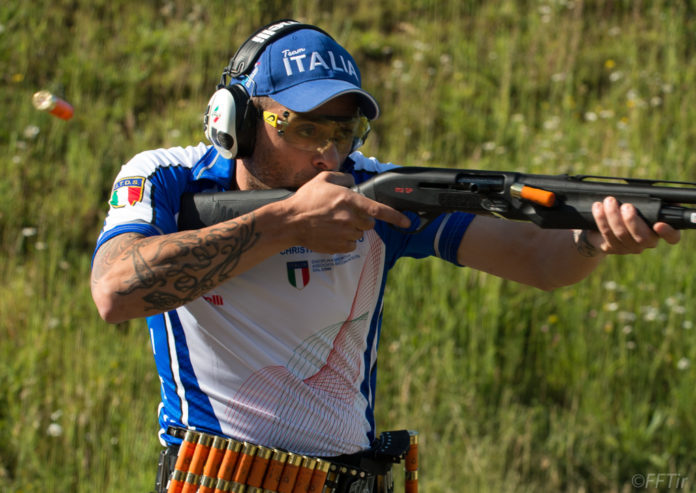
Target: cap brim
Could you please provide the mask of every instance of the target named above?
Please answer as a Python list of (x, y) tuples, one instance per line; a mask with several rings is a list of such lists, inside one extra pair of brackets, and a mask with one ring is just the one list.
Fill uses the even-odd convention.
[(356, 94), (359, 98), (359, 106), (362, 112), (368, 119), (373, 120), (379, 116), (380, 110), (377, 101), (366, 91), (348, 82), (334, 79), (323, 79), (305, 82), (281, 91), (268, 95), (274, 100), (293, 111), (303, 113), (312, 111), (332, 99), (345, 94)]

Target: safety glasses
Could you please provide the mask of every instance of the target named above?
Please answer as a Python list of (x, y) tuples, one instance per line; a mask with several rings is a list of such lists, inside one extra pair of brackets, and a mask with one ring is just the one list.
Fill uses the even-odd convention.
[(302, 150), (324, 152), (331, 144), (335, 145), (339, 153), (348, 154), (360, 147), (364, 142), (370, 130), (369, 120), (360, 114), (350, 117), (326, 117), (312, 118), (286, 109), (281, 115), (267, 111), (262, 112), (264, 121), (278, 130), (278, 135), (282, 136), (290, 145)]

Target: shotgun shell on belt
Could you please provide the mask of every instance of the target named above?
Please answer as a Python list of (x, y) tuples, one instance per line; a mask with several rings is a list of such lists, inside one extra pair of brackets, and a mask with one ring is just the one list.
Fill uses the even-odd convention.
[(231, 493), (246, 493), (246, 485), (241, 483), (235, 482), (230, 482), (228, 491)]
[(167, 490), (168, 493), (180, 493), (183, 489), (185, 477), (189, 469), (199, 437), (199, 433), (188, 429), (180, 446), (174, 470), (174, 476), (172, 477)]
[(304, 457), (299, 470), (293, 489), (293, 493), (306, 493), (308, 492), (312, 476), (317, 463), (317, 459), (308, 457)]
[(269, 463), (262, 487), (266, 490), (276, 491), (280, 482), (283, 469), (289, 453), (276, 449), (275, 449)]
[(200, 484), (201, 476), (189, 472), (186, 476), (184, 482), (183, 489), (182, 487), (181, 493), (196, 493)]
[(418, 432), (410, 430), (409, 432), (410, 438), (410, 446), (405, 458), (405, 493), (418, 493), (418, 443), (419, 441)]
[(281, 477), (280, 483), (278, 486), (278, 493), (292, 493), (293, 489), (303, 457), (300, 455), (289, 453)]
[(230, 491), (230, 482), (226, 480), (219, 478), (218, 477), (215, 488), (214, 493), (226, 493)]
[(167, 488), (167, 493), (180, 493), (183, 488), (186, 475), (186, 472), (178, 470), (174, 470), (169, 481)]
[(249, 486), (260, 488), (262, 485), (264, 478), (273, 450), (262, 446), (258, 446), (246, 484)]
[(238, 460), (239, 455), (243, 446), (243, 443), (229, 438), (226, 451), (217, 474), (217, 478), (228, 482), (232, 479)]
[(195, 448), (186, 478), (182, 493), (196, 493), (201, 481), (205, 463), (207, 460), (212, 444), (214, 440), (214, 436), (205, 433), (201, 433)]
[(68, 120), (72, 118), (74, 111), (72, 106), (64, 100), (57, 97), (48, 91), (44, 90), (35, 93), (33, 96), (33, 104), (36, 109), (47, 112), (64, 120)]
[(250, 473), (253, 462), (258, 446), (247, 442), (244, 442), (232, 480), (232, 482), (245, 485), (248, 477)]
[(211, 447), (203, 470), (203, 474), (201, 478), (201, 484), (197, 493), (213, 493), (215, 488), (218, 472), (227, 447), (227, 440), (220, 436), (216, 436), (214, 439)]
[(322, 493), (327, 477), (331, 464), (330, 462), (316, 458), (317, 462), (310, 483), (308, 491), (310, 493)]
[(201, 476), (200, 485), (197, 491), (199, 493), (214, 493), (215, 487), (217, 483), (217, 478), (215, 478), (203, 475)]
[(407, 471), (418, 471), (418, 452), (419, 436), (417, 431), (409, 430), (409, 439), (410, 443), (409, 448), (406, 454), (405, 461), (405, 467)]

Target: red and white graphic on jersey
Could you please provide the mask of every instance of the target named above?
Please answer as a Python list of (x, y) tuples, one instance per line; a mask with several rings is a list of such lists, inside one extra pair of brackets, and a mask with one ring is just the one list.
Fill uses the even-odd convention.
[(366, 241), (369, 245), (356, 292), (347, 320), (342, 323), (324, 328), (297, 347), (288, 365), (266, 367), (253, 373), (242, 385), (229, 402), (225, 419), (237, 434), (254, 436), (263, 443), (270, 443), (277, 448), (290, 447), (294, 450), (316, 450), (319, 443), (328, 451), (337, 451), (346, 447), (344, 442), (349, 437), (364, 447), (366, 398), (360, 393), (360, 385), (364, 377), (365, 366), (366, 336), (381, 282), (382, 244), (374, 231), (366, 233)]

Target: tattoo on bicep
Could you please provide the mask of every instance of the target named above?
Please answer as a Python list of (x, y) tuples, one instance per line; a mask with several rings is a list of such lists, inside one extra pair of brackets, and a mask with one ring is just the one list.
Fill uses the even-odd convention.
[[(139, 290), (144, 290), (142, 299), (146, 302), (146, 308), (161, 311), (172, 309), (198, 297), (231, 277), (239, 264), (243, 254), (253, 247), (260, 237), (260, 233), (256, 231), (255, 216), (251, 213), (232, 222), (222, 223), (202, 235), (200, 230), (173, 235), (162, 242), (162, 237), (152, 237), (143, 239), (121, 254), (128, 256), (133, 265), (135, 275), (126, 283), (130, 286), (118, 294), (130, 294)], [(155, 242), (158, 246), (154, 252), (150, 250)]]

